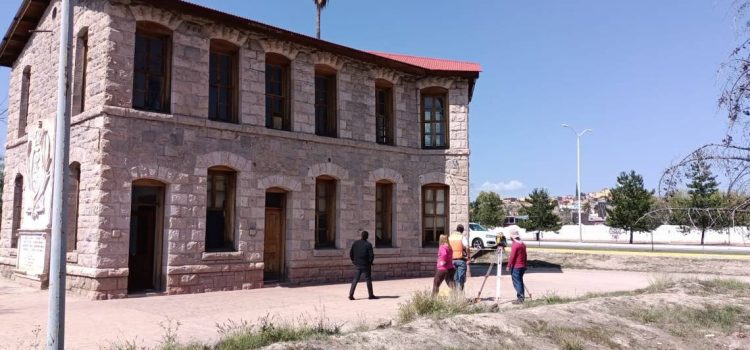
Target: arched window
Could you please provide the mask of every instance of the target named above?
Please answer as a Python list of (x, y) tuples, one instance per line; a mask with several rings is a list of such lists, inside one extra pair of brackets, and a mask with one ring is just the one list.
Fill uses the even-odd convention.
[(226, 41), (217, 39), (212, 39), (210, 43), (209, 78), (209, 119), (217, 121), (234, 123), (238, 123), (238, 106), (239, 64), (239, 48), (235, 45)]
[(26, 128), (28, 119), (29, 101), (30, 90), (31, 74), (31, 66), (26, 66), (23, 71), (22, 75), (21, 86), (21, 91), (19, 111), (18, 137), (26, 136)]
[(11, 248), (16, 248), (18, 243), (18, 231), (21, 225), (21, 218), (23, 203), (22, 204), (23, 196), (23, 176), (19, 174), (15, 176), (13, 195), (13, 214), (12, 219), (11, 242)]
[(376, 84), (375, 88), (376, 94), (376, 99), (375, 103), (376, 109), (376, 142), (380, 144), (393, 145), (394, 143), (393, 91), (393, 87), (391, 83), (384, 80), (376, 80)]
[(393, 247), (393, 183), (386, 181), (379, 181), (376, 183), (376, 187), (375, 234), (375, 239), (376, 247)]
[(273, 53), (268, 53), (265, 58), (266, 64), (265, 70), (266, 90), (265, 98), (266, 108), (266, 128), (291, 131), (291, 124), (290, 97), (291, 93), (290, 82), (290, 60), (281, 55)]
[(447, 100), (447, 89), (434, 87), (425, 89), (421, 91), (421, 128), (422, 148), (429, 149), (443, 149), (448, 148), (448, 116), (449, 110)]
[(335, 69), (325, 65), (315, 65), (315, 115), (316, 135), (331, 137), (337, 137), (337, 73)]
[(74, 162), (69, 165), (69, 185), (68, 198), (69, 198), (67, 207), (68, 209), (68, 220), (67, 251), (73, 251), (77, 250), (78, 232), (79, 204), (80, 198), (80, 163)]
[(316, 190), (315, 194), (316, 198), (315, 205), (316, 219), (315, 228), (316, 226), (315, 245), (315, 249), (324, 248), (335, 248), (336, 229), (337, 230), (336, 220), (337, 180), (328, 176), (321, 176), (316, 178)]
[(88, 28), (83, 28), (77, 37), (76, 42), (74, 79), (73, 96), (73, 115), (79, 114), (85, 110), (87, 78), (88, 54)]
[(440, 234), (448, 234), (449, 221), (448, 223), (449, 203), (449, 187), (442, 184), (430, 184), (422, 187), (422, 213), (423, 221), (422, 225), (423, 233), (422, 240), (423, 246), (437, 246)]
[(236, 172), (228, 167), (216, 166), (208, 169), (207, 187), (206, 224), (206, 251), (232, 251), (236, 250), (234, 242), (235, 209), (236, 187)]
[(164, 113), (170, 113), (171, 83), (170, 79), (171, 61), (171, 31), (167, 28), (153, 22), (138, 22), (136, 28), (133, 83), (133, 108), (143, 110)]

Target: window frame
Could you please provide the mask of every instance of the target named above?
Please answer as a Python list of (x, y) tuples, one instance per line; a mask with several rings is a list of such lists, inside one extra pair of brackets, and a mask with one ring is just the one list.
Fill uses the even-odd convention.
[[(266, 81), (265, 90), (265, 101), (266, 105), (265, 116), (265, 124), (267, 128), (277, 130), (292, 131), (291, 110), (291, 97), (292, 93), (291, 84), (291, 61), (282, 55), (273, 53), (267, 53), (265, 57), (265, 77)], [(283, 110), (281, 118), (281, 128), (274, 127), (273, 116), (269, 116), (269, 99), (280, 99)], [(269, 75), (269, 67), (275, 68), (281, 70), (281, 80), (278, 82), (281, 86), (281, 95), (277, 95), (270, 92), (268, 83)]]
[[(375, 244), (376, 248), (390, 248), (394, 246), (393, 217), (394, 219), (394, 183), (387, 181), (377, 181), (375, 188)], [(388, 238), (386, 239), (381, 239), (378, 235), (382, 227), (384, 234), (382, 235)]]
[[(337, 216), (338, 180), (328, 176), (318, 176), (315, 182), (315, 249), (336, 249), (337, 225)], [(321, 185), (325, 186), (325, 211), (321, 211), (319, 204), (321, 197), (320, 189)], [(326, 227), (321, 229), (320, 222), (321, 214), (326, 216)], [(321, 230), (325, 230), (325, 235), (326, 241), (321, 242)]]
[(26, 135), (26, 128), (28, 124), (28, 118), (30, 95), (30, 91), (32, 72), (31, 73), (32, 67), (30, 66), (25, 66), (22, 72), (21, 83), (21, 94), (19, 102), (19, 117), (18, 132), (17, 134), (19, 138)]
[[(132, 109), (158, 113), (171, 114), (171, 79), (172, 57), (172, 31), (158, 24), (150, 22), (137, 22), (136, 26), (133, 66), (133, 84)], [(137, 44), (139, 36), (149, 40), (160, 40), (162, 43), (162, 68), (163, 74), (160, 76), (162, 89), (159, 95), (161, 108), (153, 108), (146, 106), (146, 99), (150, 91), (148, 87), (149, 76), (151, 75), (150, 69), (146, 68), (141, 74), (144, 74), (144, 106), (136, 106), (136, 76), (138, 73), (135, 62), (137, 58), (135, 52), (139, 49)], [(144, 54), (147, 66), (151, 56), (150, 49)]]
[(21, 226), (21, 221), (23, 205), (23, 194), (24, 186), (23, 175), (17, 174), (14, 180), (13, 203), (12, 219), (11, 230), (11, 248), (17, 248), (18, 246), (19, 231)]
[[(450, 133), (449, 129), (450, 125), (449, 117), (450, 111), (450, 107), (448, 99), (448, 89), (433, 87), (433, 88), (422, 89), (420, 99), (420, 144), (423, 149), (449, 149), (450, 145)], [(443, 117), (442, 122), (436, 121), (434, 117), (436, 111), (435, 102), (431, 103), (432, 107), (430, 110), (432, 117), (430, 121), (426, 120), (425, 115), (426, 111), (425, 102), (427, 98), (434, 99), (442, 98), (443, 104)], [(443, 146), (436, 146), (436, 125), (442, 124), (444, 133), (443, 134)], [(426, 142), (425, 126), (430, 124), (430, 131), (431, 142), (428, 146)]]
[[(422, 186), (421, 209), (421, 221), (422, 235), (421, 239), (423, 247), (434, 247), (438, 245), (439, 235), (442, 234), (448, 234), (450, 225), (450, 186), (443, 184), (430, 184)], [(444, 207), (442, 216), (437, 214), (437, 205), (440, 201), (437, 201), (437, 191), (442, 189), (444, 191), (443, 196)], [(433, 208), (432, 214), (428, 214), (427, 206), (428, 208), (427, 194), (428, 191), (433, 191), (432, 199)], [(431, 235), (433, 240), (427, 240), (428, 235), (425, 220), (431, 218), (432, 218), (433, 222)], [(436, 219), (441, 217), (444, 219), (443, 233), (440, 233), (436, 224)]]
[[(319, 136), (338, 138), (338, 118), (337, 114), (338, 110), (338, 98), (337, 94), (338, 88), (338, 72), (333, 68), (323, 65), (316, 65), (314, 82), (315, 96), (314, 109), (315, 107), (315, 134)], [(319, 96), (318, 79), (325, 79), (326, 83), (326, 96), (324, 108), (326, 112), (325, 121), (327, 128), (321, 131), (320, 125), (319, 114), (321, 99)]]
[[(228, 252), (237, 251), (235, 232), (236, 214), (237, 172), (231, 168), (220, 166), (208, 168), (207, 175), (206, 215), (205, 252)], [(209, 217), (211, 211), (222, 211), (224, 218), (224, 232), (220, 233), (222, 245), (213, 246), (209, 247), (210, 235), (219, 235), (219, 232), (210, 232), (211, 228), (208, 223)], [(225, 180), (224, 187), (224, 200), (225, 202), (221, 208), (216, 206), (216, 176), (224, 176)]]
[(88, 28), (83, 28), (76, 38), (76, 44), (75, 59), (76, 65), (74, 73), (73, 106), (73, 111), (72, 115), (78, 115), (86, 110), (87, 76), (89, 49), (89, 37)]
[(69, 252), (77, 250), (78, 234), (78, 227), (80, 207), (80, 191), (81, 169), (81, 164), (78, 162), (72, 162), (69, 166), (69, 170), (70, 182), (69, 180), (70, 191), (68, 195), (69, 200), (73, 205), (68, 207), (69, 212), (68, 221), (68, 228), (69, 226), (67, 250)]
[[(375, 135), (376, 143), (386, 145), (395, 145), (395, 130), (394, 105), (393, 101), (394, 93), (393, 85), (388, 82), (377, 79), (375, 89), (375, 114), (376, 118), (375, 125)], [(380, 95), (381, 93), (385, 94), (384, 102), (382, 104), (382, 110), (381, 107)], [(380, 126), (381, 120), (383, 125), (382, 130), (383, 135), (381, 137), (381, 130)]]
[[(218, 39), (211, 39), (209, 53), (209, 104), (208, 119), (213, 121), (231, 123), (239, 123), (239, 75), (240, 48), (229, 42)], [(226, 120), (218, 118), (220, 102), (217, 95), (217, 102), (213, 110), (211, 101), (213, 88), (220, 90), (228, 91), (229, 99), (229, 103), (228, 117)], [(218, 56), (228, 57), (230, 61), (229, 66), (229, 82), (231, 85), (222, 85), (212, 76), (212, 72), (216, 72), (220, 76), (221, 61), (214, 59)]]

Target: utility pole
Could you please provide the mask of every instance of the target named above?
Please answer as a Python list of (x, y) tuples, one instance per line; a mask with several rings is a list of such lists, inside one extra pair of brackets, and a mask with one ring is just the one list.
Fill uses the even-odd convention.
[(580, 157), (580, 140), (582, 136), (588, 132), (594, 132), (590, 129), (586, 129), (579, 133), (575, 129), (571, 127), (567, 124), (560, 125), (565, 128), (569, 128), (573, 131), (576, 136), (577, 158), (577, 179), (576, 186), (578, 209), (578, 211), (579, 242), (583, 242), (582, 237), (582, 213), (581, 192)]
[(47, 350), (64, 350), (65, 303), (67, 226), (67, 215), (64, 204), (67, 198), (68, 169), (69, 153), (70, 104), (71, 53), (73, 10), (71, 0), (62, 0), (58, 73), (57, 102), (57, 110), (55, 124), (54, 168), (53, 191), (50, 269), (47, 344)]

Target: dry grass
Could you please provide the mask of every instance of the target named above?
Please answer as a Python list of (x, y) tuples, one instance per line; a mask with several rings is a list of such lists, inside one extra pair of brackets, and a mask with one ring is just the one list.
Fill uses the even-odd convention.
[(653, 325), (666, 330), (676, 336), (688, 338), (703, 337), (706, 332), (718, 332), (726, 334), (738, 328), (741, 323), (750, 324), (750, 312), (742, 306), (734, 305), (723, 305), (719, 306), (708, 304), (698, 307), (691, 307), (680, 305), (664, 305), (645, 308), (634, 308), (624, 312), (624, 316), (644, 324)]
[(568, 327), (552, 325), (545, 321), (541, 320), (535, 320), (527, 323), (526, 329), (535, 336), (546, 337), (562, 349), (569, 350), (581, 350), (590, 348), (589, 344), (602, 345), (612, 349), (617, 349), (621, 346), (611, 339), (612, 332), (600, 327)]
[(399, 306), (398, 320), (402, 324), (410, 322), (420, 317), (435, 317), (439, 318), (462, 314), (473, 314), (477, 313), (488, 312), (491, 306), (484, 304), (476, 304), (459, 294), (452, 294), (448, 297), (438, 296), (432, 296), (429, 291), (422, 291), (413, 293), (409, 300)]

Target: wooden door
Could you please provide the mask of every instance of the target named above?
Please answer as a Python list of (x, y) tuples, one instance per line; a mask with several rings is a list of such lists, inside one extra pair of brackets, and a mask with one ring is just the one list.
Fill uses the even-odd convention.
[(283, 241), (283, 210), (279, 208), (266, 208), (265, 215), (265, 231), (264, 254), (264, 281), (280, 281), (282, 277)]
[(160, 247), (161, 207), (163, 196), (163, 188), (156, 186), (140, 186), (134, 185), (132, 192), (129, 252), (128, 266), (129, 270), (128, 281), (128, 293), (158, 290), (160, 267), (156, 265), (159, 260)]

